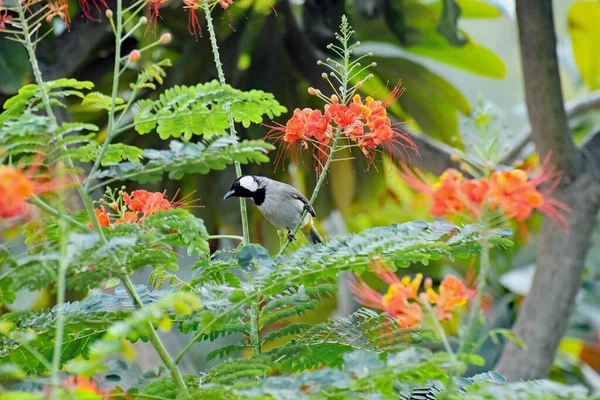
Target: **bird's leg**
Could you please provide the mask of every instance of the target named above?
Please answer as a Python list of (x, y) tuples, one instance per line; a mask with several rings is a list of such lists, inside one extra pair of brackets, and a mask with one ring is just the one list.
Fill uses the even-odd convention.
[(295, 234), (294, 236), (291, 231), (292, 230), (288, 230), (288, 234), (287, 237), (288, 241), (292, 242), (296, 240)]

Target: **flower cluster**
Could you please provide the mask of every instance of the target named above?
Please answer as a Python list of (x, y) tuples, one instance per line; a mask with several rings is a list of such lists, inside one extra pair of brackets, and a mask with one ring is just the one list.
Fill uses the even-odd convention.
[[(336, 138), (344, 138), (361, 149), (367, 160), (371, 162), (375, 149), (381, 145), (387, 146), (389, 150), (398, 145), (417, 151), (416, 146), (407, 134), (393, 125), (387, 114), (387, 108), (402, 95), (403, 89), (396, 87), (385, 101), (376, 100), (369, 96), (363, 100), (359, 94), (354, 95), (348, 104), (341, 104), (337, 95), (332, 95), (325, 106), (324, 111), (307, 108), (303, 109), (295, 109), (292, 118), (283, 126), (270, 126), (271, 130), (267, 136), (284, 143), (283, 149), (285, 153), (296, 148), (307, 150), (310, 142), (315, 148), (315, 157), (320, 161), (327, 158), (329, 144)], [(319, 91), (310, 88), (308, 93), (321, 95)], [(281, 159), (282, 153), (279, 153), (277, 162)]]
[(72, 179), (62, 179), (52, 180), (35, 177), (35, 173), (39, 166), (35, 163), (27, 170), (22, 170), (12, 166), (0, 166), (0, 218), (7, 218), (22, 217), (27, 214), (27, 200), (36, 194), (48, 193), (62, 187), (68, 186), (74, 183)]
[[(66, 0), (27, 0), (22, 3), (27, 7), (42, 1), (48, 4), (48, 10), (45, 19), (48, 24), (56, 17), (64, 21), (67, 26), (70, 22), (69, 11), (68, 7), (70, 3)], [(201, 25), (195, 11), (203, 6), (204, 0), (184, 0), (184, 8), (189, 10), (188, 30), (195, 35), (201, 34)], [(105, 0), (79, 0), (79, 5), (86, 18), (93, 20), (92, 11), (93, 6), (100, 15), (102, 5), (106, 9), (108, 6)], [(167, 0), (149, 0), (147, 4), (147, 9), (151, 23), (148, 27), (152, 26), (155, 31), (159, 16), (159, 9)], [(8, 12), (0, 10), (0, 31), (6, 30), (6, 23), (10, 23), (13, 18)], [(224, 9), (228, 9), (234, 0), (210, 0), (211, 5), (218, 5)], [(113, 14), (111, 10), (107, 9), (105, 14), (110, 18)], [(2, 5), (2, 1), (0, 1), (0, 8)]]
[(452, 313), (456, 307), (466, 305), (468, 299), (474, 297), (475, 292), (467, 287), (457, 277), (449, 275), (442, 280), (437, 293), (433, 290), (431, 278), (425, 279), (425, 285), (426, 291), (419, 294), (419, 289), (423, 280), (422, 274), (417, 274), (413, 280), (408, 277), (399, 278), (391, 271), (379, 262), (370, 266), (375, 275), (389, 286), (387, 292), (383, 295), (372, 288), (358, 276), (349, 283), (350, 290), (355, 294), (356, 301), (365, 306), (382, 310), (392, 317), (396, 318), (401, 328), (413, 328), (419, 325), (423, 320), (422, 303), (428, 303), (435, 304), (433, 311), (436, 317), (442, 321), (452, 320)]
[[(108, 213), (104, 205), (102, 205), (94, 210), (100, 226), (107, 227), (111, 225), (111, 219), (114, 219), (114, 225), (125, 223), (133, 224), (138, 222), (142, 223), (145, 218), (149, 216), (154, 215), (157, 211), (188, 206), (196, 200), (185, 202), (185, 198), (177, 201), (166, 199), (166, 192), (149, 192), (145, 190), (135, 190), (130, 194), (124, 191), (119, 191), (116, 196), (112, 193), (108, 193), (111, 202), (107, 203), (108, 207), (114, 211), (114, 215)], [(92, 222), (87, 224), (92, 229)]]
[[(519, 169), (503, 171), (497, 170), (491, 171), (488, 178), (468, 179), (460, 172), (454, 169), (448, 169), (439, 178), (437, 182), (432, 183), (418, 170), (411, 172), (405, 167), (402, 177), (409, 186), (418, 191), (429, 194), (431, 198), (430, 213), (436, 217), (445, 217), (465, 212), (475, 219), (480, 219), (486, 208), (490, 210), (499, 210), (509, 218), (522, 222), (528, 218), (535, 209), (547, 214), (558, 226), (564, 227), (568, 226), (565, 216), (560, 211), (571, 211), (566, 205), (559, 201), (550, 197), (550, 195), (559, 182), (559, 175), (553, 170), (548, 168), (549, 157), (543, 164), (538, 170), (529, 172)], [(550, 183), (544, 190), (539, 187), (545, 183)]]

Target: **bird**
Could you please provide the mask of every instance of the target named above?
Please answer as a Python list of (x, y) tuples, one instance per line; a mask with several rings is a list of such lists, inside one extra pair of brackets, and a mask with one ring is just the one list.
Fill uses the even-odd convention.
[(306, 209), (307, 213), (300, 230), (311, 244), (324, 243), (314, 224), (313, 219), (316, 215), (309, 201), (302, 193), (292, 186), (263, 176), (245, 175), (236, 179), (233, 183), (230, 191), (225, 194), (224, 199), (232, 197), (252, 198), (259, 210), (268, 221), (280, 230), (288, 230), (288, 240), (292, 241), (296, 239), (292, 232)]

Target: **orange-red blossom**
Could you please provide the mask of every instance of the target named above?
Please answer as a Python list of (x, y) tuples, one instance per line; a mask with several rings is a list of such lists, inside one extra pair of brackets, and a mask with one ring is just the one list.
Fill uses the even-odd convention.
[[(136, 223), (140, 218), (138, 213), (141, 213), (142, 219), (155, 213), (160, 210), (167, 210), (173, 208), (178, 204), (165, 198), (165, 192), (150, 192), (143, 190), (136, 190), (130, 194), (126, 192), (123, 193), (123, 201), (126, 206), (119, 212), (119, 217), (115, 222), (116, 225), (123, 223)], [(110, 216), (103, 205), (99, 208), (94, 210), (100, 226), (111, 226)], [(91, 228), (93, 224), (89, 223), (88, 226)]]
[(419, 296), (418, 292), (423, 278), (422, 274), (418, 274), (412, 279), (407, 276), (401, 279), (377, 262), (370, 269), (383, 281), (389, 285), (386, 293), (382, 295), (367, 284), (359, 275), (349, 283), (350, 290), (354, 293), (356, 301), (365, 306), (385, 311), (390, 316), (396, 318), (401, 328), (415, 328), (423, 321), (423, 314), (421, 302), (426, 301), (436, 305), (434, 311), (437, 318), (444, 321), (450, 320), (455, 307), (466, 305), (468, 299), (474, 296), (474, 291), (470, 290), (457, 278), (453, 276), (448, 276), (443, 279), (440, 285), (439, 294), (431, 289), (431, 279), (426, 280), (427, 291)]
[(332, 96), (331, 104), (325, 106), (324, 111), (307, 108), (303, 109), (295, 109), (292, 118), (283, 126), (272, 126), (268, 136), (283, 142), (286, 152), (296, 147), (306, 151), (310, 142), (316, 149), (315, 156), (320, 160), (327, 158), (329, 145), (338, 130), (341, 135), (357, 145), (370, 161), (376, 148), (381, 145), (387, 146), (389, 150), (399, 144), (417, 151), (416, 145), (406, 133), (394, 127), (387, 115), (387, 109), (401, 94), (402, 90), (396, 87), (385, 101), (378, 100), (368, 97), (363, 101), (360, 95), (356, 94), (348, 105), (339, 103), (337, 96)]
[(34, 175), (38, 166), (34, 165), (25, 171), (12, 166), (0, 166), (0, 218), (20, 217), (26, 214), (27, 208), (27, 200), (36, 194), (40, 194), (50, 192), (59, 188), (73, 184), (72, 180), (65, 179), (59, 180), (52, 180), (37, 178)]
[[(568, 224), (564, 216), (560, 211), (571, 211), (566, 205), (549, 196), (558, 183), (558, 176), (553, 170), (547, 171), (548, 158), (543, 166), (536, 172), (528, 176), (527, 172), (517, 169), (506, 171), (493, 171), (488, 178), (470, 179), (465, 178), (462, 173), (454, 169), (447, 169), (435, 183), (430, 183), (419, 170), (411, 172), (405, 167), (402, 176), (408, 185), (417, 190), (429, 194), (431, 198), (430, 214), (436, 217), (444, 217), (457, 214), (465, 211), (476, 219), (480, 218), (486, 206), (490, 209), (498, 209), (508, 217), (522, 222), (528, 218), (534, 210), (538, 210), (546, 214), (559, 226), (567, 228)], [(540, 184), (551, 181), (550, 186), (544, 190), (539, 188)]]

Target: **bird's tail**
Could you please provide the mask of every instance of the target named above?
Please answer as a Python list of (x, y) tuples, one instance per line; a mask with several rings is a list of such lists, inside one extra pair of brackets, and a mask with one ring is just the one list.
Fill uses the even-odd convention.
[(312, 218), (311, 219), (310, 217), (308, 222), (301, 230), (307, 239), (311, 244), (316, 244), (323, 243), (323, 241), (320, 235), (314, 226)]

